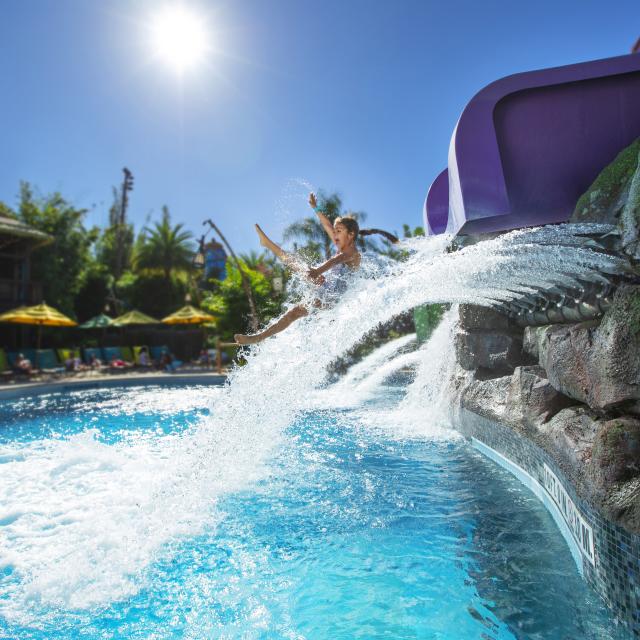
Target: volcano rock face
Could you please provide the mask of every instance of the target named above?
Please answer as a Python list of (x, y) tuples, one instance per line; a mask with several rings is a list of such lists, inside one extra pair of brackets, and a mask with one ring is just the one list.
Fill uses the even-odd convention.
[(510, 374), (517, 365), (531, 363), (530, 357), (522, 352), (522, 329), (511, 323), (508, 318), (492, 309), (475, 305), (459, 305), (459, 331), (456, 336), (455, 345), (457, 361), (464, 370), (477, 372), (480, 378), (493, 378)]
[[(633, 532), (640, 532), (640, 416), (640, 381), (640, 286), (624, 285), (615, 294), (612, 305), (601, 321), (528, 328), (524, 333), (524, 345), (516, 329), (502, 318), (490, 318), (477, 308), (460, 312), (461, 325), (456, 338), (456, 354), (460, 367), (456, 385), (459, 405), (490, 420), (509, 426), (547, 452), (560, 466), (579, 494), (609, 518)], [(535, 365), (525, 364), (527, 358), (540, 361)], [(494, 319), (501, 329), (490, 329)]]
[(601, 412), (614, 408), (636, 411), (635, 402), (640, 399), (640, 286), (625, 285), (619, 288), (615, 295), (612, 306), (603, 318), (599, 326), (589, 323), (574, 325), (558, 325), (546, 327), (537, 343), (539, 363), (545, 370), (551, 383), (556, 390)]

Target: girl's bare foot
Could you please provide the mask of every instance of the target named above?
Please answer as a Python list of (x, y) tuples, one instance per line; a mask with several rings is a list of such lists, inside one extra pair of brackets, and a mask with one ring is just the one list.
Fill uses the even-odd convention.
[(254, 344), (260, 341), (256, 336), (240, 334), (235, 334), (234, 339), (237, 344), (243, 345)]

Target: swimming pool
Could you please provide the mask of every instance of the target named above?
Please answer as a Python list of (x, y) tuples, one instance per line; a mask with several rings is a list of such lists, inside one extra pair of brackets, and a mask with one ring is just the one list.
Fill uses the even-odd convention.
[(269, 448), (269, 456), (252, 464), (241, 454), (251, 443), (236, 440), (237, 458), (233, 465), (211, 450), (203, 460), (210, 472), (219, 462), (222, 484), (208, 497), (204, 486), (198, 512), (176, 506), (192, 497), (170, 490), (177, 474), (186, 474), (193, 447), (181, 447), (194, 429), (216, 411), (216, 389), (201, 386), (151, 387), (81, 390), (20, 399), (0, 404), (0, 537), (0, 637), (16, 639), (181, 638), (435, 638), (439, 639), (576, 638), (597, 639), (625, 637), (579, 576), (570, 553), (552, 519), (537, 500), (508, 473), (477, 452), (453, 432), (425, 429), (412, 433), (394, 428), (394, 409), (404, 392), (403, 386), (382, 386), (374, 399), (356, 408), (314, 409), (301, 414)]

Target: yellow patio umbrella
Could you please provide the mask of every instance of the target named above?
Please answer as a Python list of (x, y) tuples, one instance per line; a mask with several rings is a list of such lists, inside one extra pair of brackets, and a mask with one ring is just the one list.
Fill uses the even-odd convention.
[(198, 324), (214, 322), (215, 321), (215, 317), (205, 312), (190, 305), (186, 305), (177, 311), (162, 319), (162, 322), (168, 324)]
[(153, 324), (159, 324), (158, 320), (147, 315), (137, 310), (133, 310), (115, 318), (110, 325), (113, 326), (142, 325)]
[[(215, 317), (205, 312), (190, 305), (186, 305), (172, 314), (162, 319), (163, 323), (172, 325), (175, 324), (188, 324), (190, 325), (210, 323), (215, 321)], [(206, 347), (206, 330), (204, 326), (202, 327), (203, 335), (203, 343)]]
[(24, 306), (8, 311), (0, 315), (0, 322), (6, 322), (16, 324), (38, 325), (37, 349), (40, 350), (41, 338), (41, 332), (42, 326), (77, 326), (77, 323), (59, 311), (43, 302), (38, 305), (28, 307)]

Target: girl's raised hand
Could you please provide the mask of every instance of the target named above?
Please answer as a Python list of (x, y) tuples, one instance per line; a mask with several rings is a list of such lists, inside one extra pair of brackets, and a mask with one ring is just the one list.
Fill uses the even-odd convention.
[(315, 210), (317, 206), (317, 200), (315, 195), (312, 191), (309, 195), (309, 203), (311, 207)]

